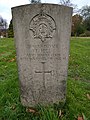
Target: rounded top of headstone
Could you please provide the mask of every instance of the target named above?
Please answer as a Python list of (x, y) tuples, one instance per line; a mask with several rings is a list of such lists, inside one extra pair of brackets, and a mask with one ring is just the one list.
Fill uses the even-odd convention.
[(36, 3), (32, 4), (28, 4), (17, 6), (10, 8), (12, 9), (24, 7), (26, 7), (31, 6), (29, 7), (34, 6), (45, 6), (43, 5), (48, 6), (57, 6), (66, 8), (73, 9), (73, 8), (68, 6), (57, 4), (51, 3), (53, 4), (49, 3)]

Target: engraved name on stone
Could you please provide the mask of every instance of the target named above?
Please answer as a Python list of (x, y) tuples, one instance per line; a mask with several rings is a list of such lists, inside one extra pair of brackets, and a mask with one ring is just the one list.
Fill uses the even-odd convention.
[[(56, 44), (49, 45), (51, 44), (45, 45), (43, 42), (44, 45), (37, 44), (33, 44), (30, 46), (28, 45), (29, 52), (26, 54), (28, 55), (30, 60), (37, 60), (41, 62), (43, 61), (41, 60), (48, 60), (46, 61), (51, 60), (61, 60), (61, 54), (58, 52), (57, 51), (57, 49), (60, 47)], [(23, 55), (22, 58), (19, 59), (25, 59), (25, 58)], [(55, 52), (56, 50), (56, 52), (53, 53), (52, 48)]]

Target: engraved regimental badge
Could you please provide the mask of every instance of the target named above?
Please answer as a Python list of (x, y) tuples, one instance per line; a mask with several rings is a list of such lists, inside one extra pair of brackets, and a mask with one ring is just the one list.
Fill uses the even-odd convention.
[(56, 29), (56, 25), (54, 19), (50, 16), (42, 11), (41, 10), (40, 14), (38, 14), (31, 19), (30, 24), (30, 29), (33, 33), (33, 37), (37, 39), (37, 38), (41, 40), (43, 42), (47, 40), (45, 39), (52, 38), (54, 33)]

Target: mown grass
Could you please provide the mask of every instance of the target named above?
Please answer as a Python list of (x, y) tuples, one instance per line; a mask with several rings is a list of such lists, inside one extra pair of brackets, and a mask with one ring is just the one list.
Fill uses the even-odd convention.
[[(12, 39), (0, 39), (0, 120), (77, 120), (78, 116), (82, 116), (82, 114), (84, 115), (85, 119), (90, 120), (90, 97), (89, 99), (90, 91), (90, 38), (72, 38), (71, 42), (69, 62), (68, 78), (67, 87), (67, 97), (65, 105), (62, 107), (59, 105), (56, 106), (56, 105), (45, 107), (39, 105), (35, 108), (37, 108), (37, 112), (35, 113), (30, 113), (26, 107), (23, 107), (20, 102), (20, 98), (18, 76), (16, 61), (16, 56), (14, 44), (14, 40)], [(61, 109), (62, 113), (61, 117), (59, 117), (57, 109)]]

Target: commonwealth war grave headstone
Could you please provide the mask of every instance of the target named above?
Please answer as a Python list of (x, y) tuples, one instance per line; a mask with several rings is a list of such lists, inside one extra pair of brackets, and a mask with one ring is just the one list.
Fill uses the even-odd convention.
[(66, 93), (66, 81), (67, 77), (68, 61), (69, 49), (69, 45), (71, 30), (71, 22), (72, 8), (67, 7), (54, 4), (29, 4), (31, 5), (26, 5), (12, 8), (13, 21), (15, 37), (16, 47), (17, 57), (19, 76), (20, 81), (21, 97), (21, 101), (24, 106), (33, 106), (37, 104), (43, 104), (45, 105), (53, 103), (57, 103), (60, 101), (65, 101)]

